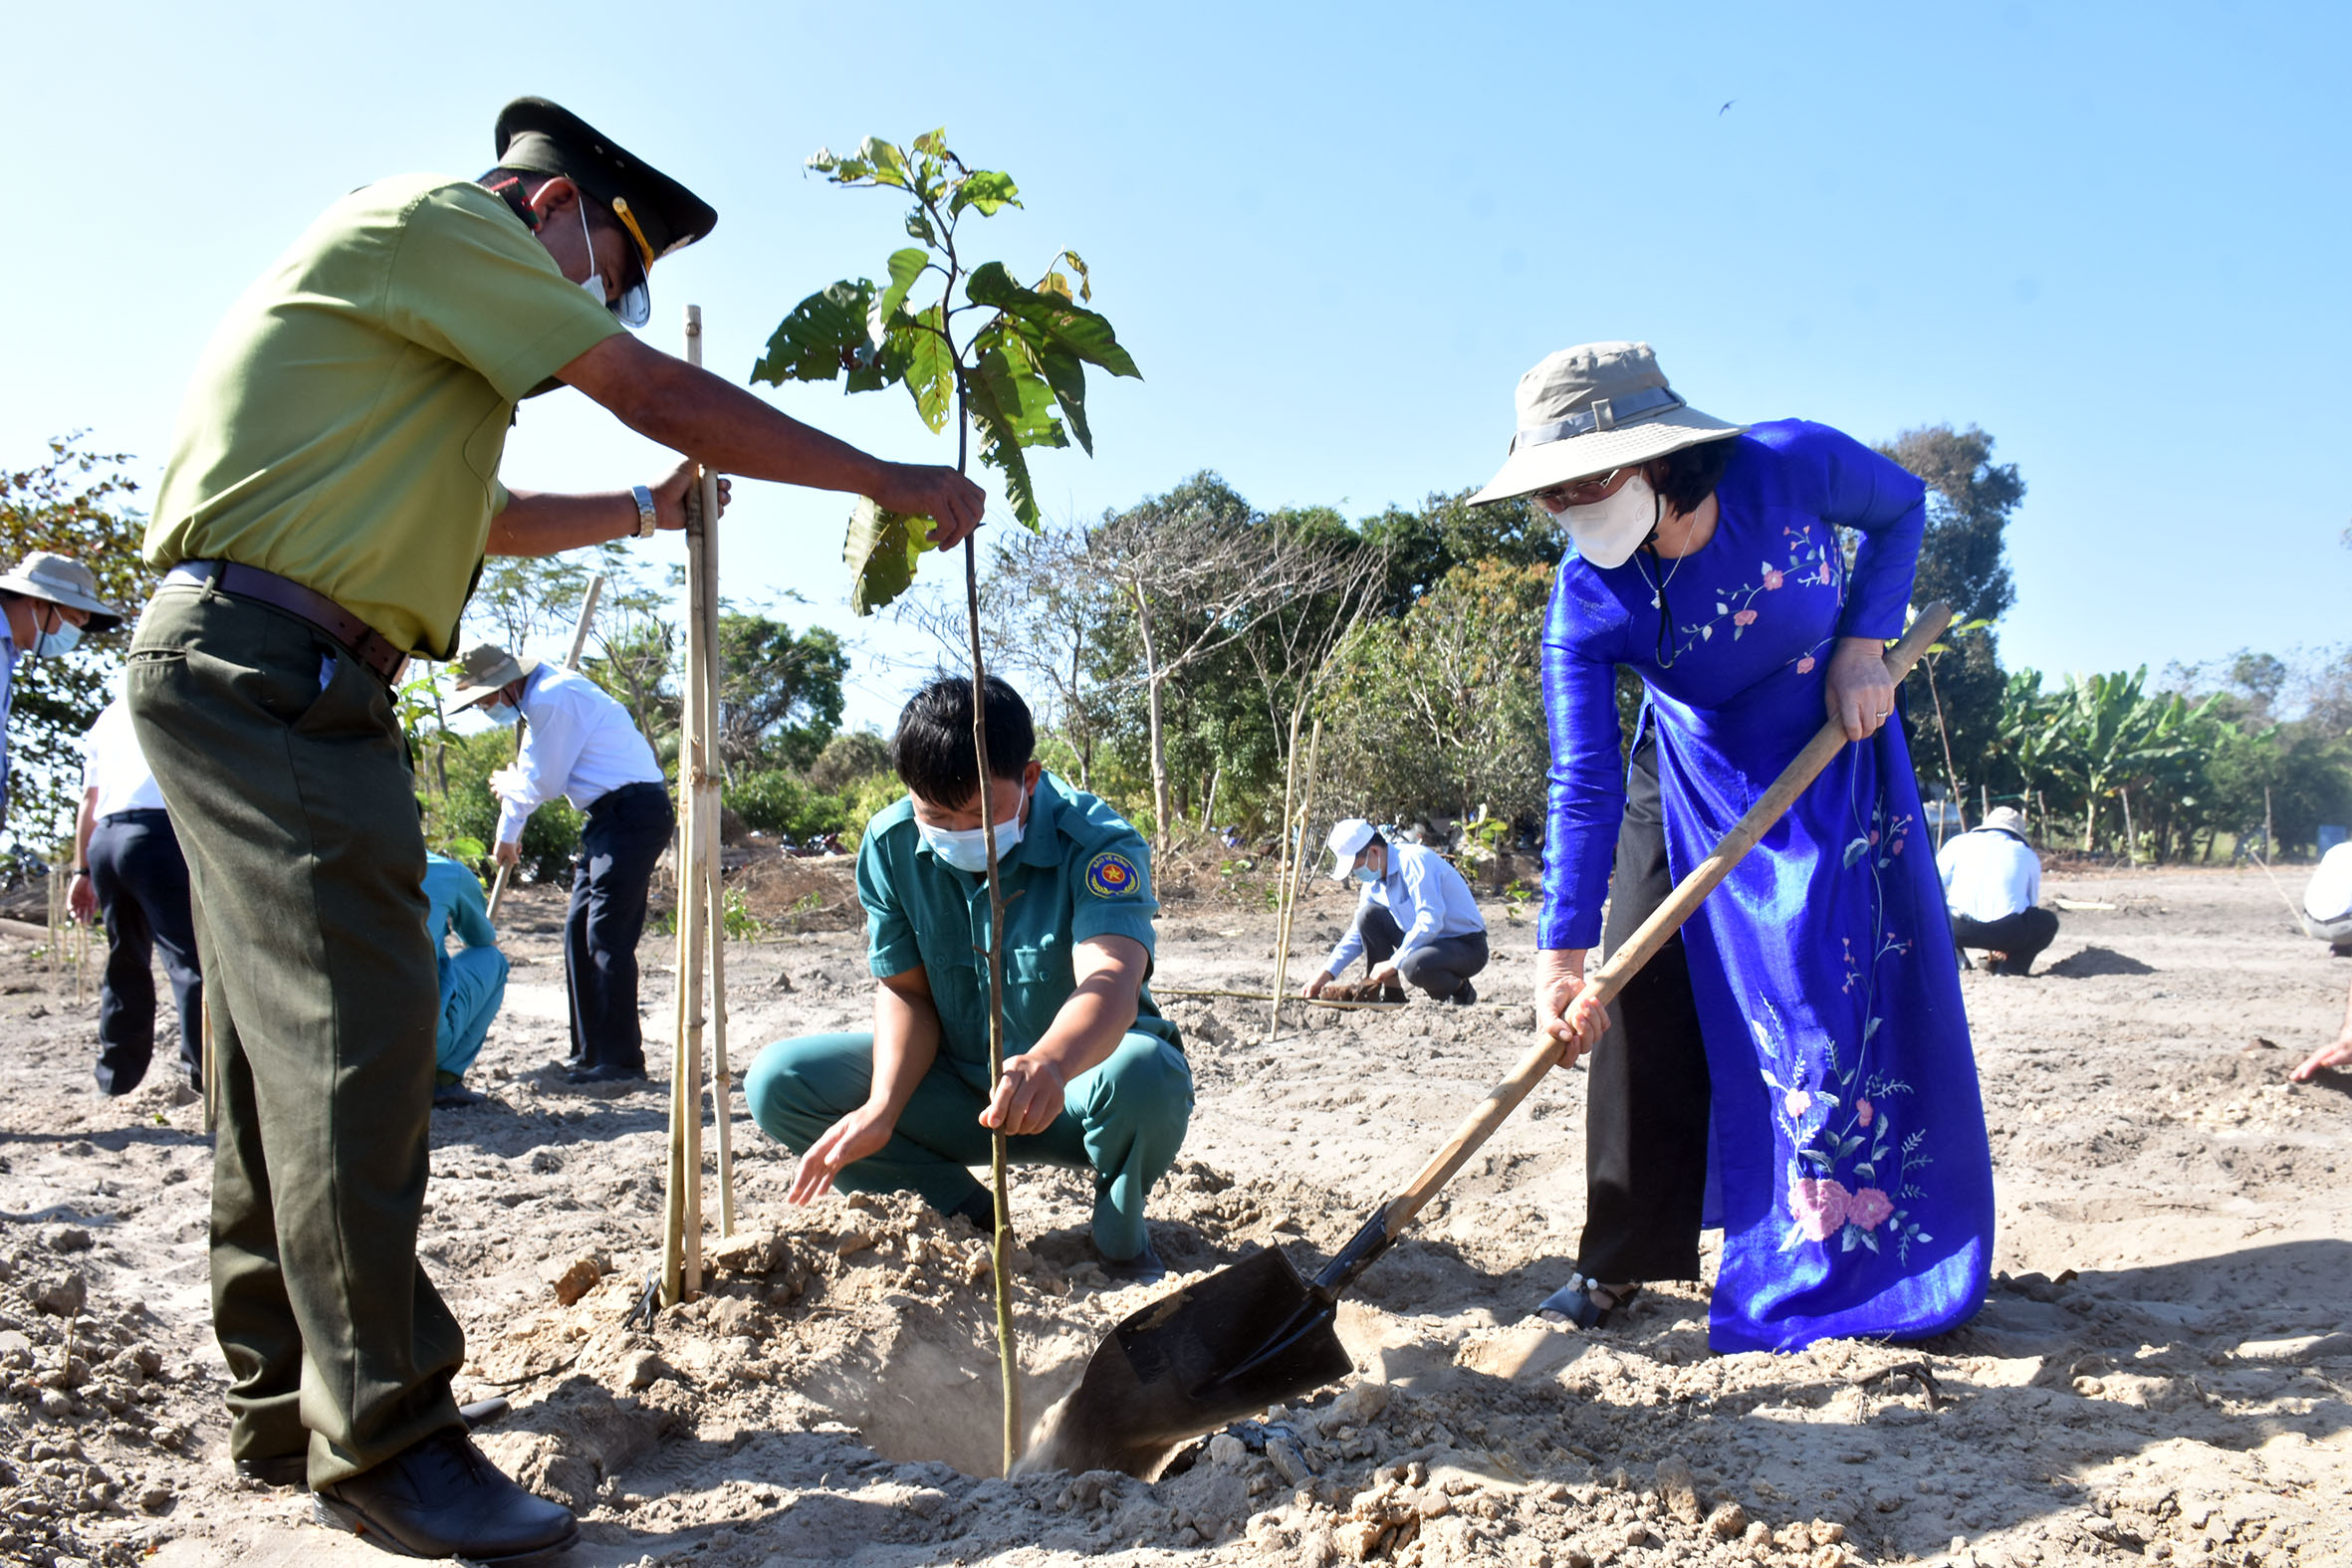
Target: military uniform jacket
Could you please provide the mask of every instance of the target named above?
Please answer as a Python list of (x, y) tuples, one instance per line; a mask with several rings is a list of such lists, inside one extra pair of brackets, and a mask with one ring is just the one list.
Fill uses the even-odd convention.
[[(1150, 889), (1148, 851), (1141, 835), (1098, 797), (1068, 787), (1049, 774), (1039, 778), (1024, 838), (1000, 864), (1007, 903), (1004, 978), (1006, 1054), (1021, 1054), (1039, 1041), (1074, 990), (1074, 945), (1102, 935), (1126, 936), (1153, 952), (1156, 901)], [(956, 869), (938, 858), (922, 839), (907, 798), (874, 815), (858, 848), (857, 887), (868, 917), (870, 969), (882, 979), (922, 967), (942, 1024), (941, 1059), (974, 1084), (987, 1083), (989, 979), (982, 951), (988, 943), (990, 910), (985, 876)], [(1157, 1008), (1145, 987), (1131, 1030), (1153, 1034), (1181, 1048), (1181, 1033)]]

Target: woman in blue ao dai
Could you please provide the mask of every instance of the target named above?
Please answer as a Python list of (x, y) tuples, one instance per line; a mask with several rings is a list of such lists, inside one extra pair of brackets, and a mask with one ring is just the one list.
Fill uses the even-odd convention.
[[(1698, 1040), (1684, 1098), (1705, 1108), (1678, 1182), (1694, 1199), (1682, 1215), (1640, 1217), (1697, 1266), (1696, 1163), (1725, 1245), (1711, 1304), (1711, 1341), (1717, 1350), (1795, 1349), (1829, 1335), (1918, 1338), (1958, 1325), (1982, 1302), (1993, 1236), (1990, 1155), (1951, 938), (1910, 762), (1878, 650), (1902, 629), (1925, 519), (1920, 481), (1837, 430), (1793, 419), (1742, 430), (1691, 411), (1668, 387), (1645, 344), (1594, 344), (1552, 356), (1524, 379), (1514, 458), (1480, 500), (1531, 494), (1556, 513), (1578, 545), (1561, 561), (1546, 619), (1541, 664), (1552, 746), (1538, 1008), (1557, 1035), (1589, 1044), (1602, 1025), (1589, 1001), (1575, 1004), (1584, 953), (1598, 942), (1614, 853), (1623, 884), (1633, 822), (1614, 697), (1615, 668), (1629, 665), (1645, 684), (1636, 766), (1654, 769), (1652, 824), (1665, 850), (1658, 891), (1616, 894), (1650, 903), (1701, 860), (1830, 716), (1854, 738), (1682, 930), (1682, 957)], [(1639, 1279), (1594, 1256), (1590, 1223), (1575, 1282)], [(1638, 1054), (1654, 1044), (1629, 1023), (1600, 1046)], [(1838, 530), (1859, 535), (1850, 568)]]

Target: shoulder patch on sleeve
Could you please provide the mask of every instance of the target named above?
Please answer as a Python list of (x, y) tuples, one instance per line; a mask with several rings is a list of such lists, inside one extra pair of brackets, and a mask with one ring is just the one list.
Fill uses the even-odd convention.
[(1134, 863), (1124, 855), (1113, 851), (1103, 851), (1091, 857), (1084, 878), (1087, 889), (1097, 897), (1112, 898), (1127, 896), (1137, 891), (1141, 881), (1140, 874)]

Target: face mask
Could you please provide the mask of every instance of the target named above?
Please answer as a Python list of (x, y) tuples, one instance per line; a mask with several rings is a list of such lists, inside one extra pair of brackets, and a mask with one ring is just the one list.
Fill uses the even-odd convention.
[(37, 629), (34, 641), (28, 652), (36, 657), (54, 657), (64, 655), (77, 647), (81, 634), (81, 628), (62, 619), (55, 628)]
[(1360, 883), (1369, 885), (1378, 883), (1381, 879), (1381, 873), (1370, 865), (1358, 865), (1352, 868), (1352, 877)]
[(485, 705), (483, 710), (494, 724), (502, 728), (514, 727), (519, 721), (519, 710), (510, 703), (501, 702)]
[(1553, 515), (1555, 524), (1568, 534), (1578, 554), (1596, 568), (1616, 567), (1630, 559), (1656, 528), (1663, 505), (1644, 475), (1636, 472), (1612, 495), (1592, 504), (1568, 508)]
[[(917, 826), (921, 837), (937, 857), (954, 867), (974, 874), (984, 873), (988, 867), (985, 828), (955, 831), (933, 827), (918, 820)], [(1025, 828), (1021, 808), (1017, 809), (1010, 820), (996, 824), (998, 856), (1001, 863), (1022, 840)], [(1025, 791), (1023, 805), (1027, 804), (1028, 796)]]
[(588, 260), (589, 273), (580, 286), (594, 299), (598, 306), (610, 309), (607, 290), (598, 270), (591, 238), (586, 216), (585, 203), (576, 203), (583, 229), (584, 247)]

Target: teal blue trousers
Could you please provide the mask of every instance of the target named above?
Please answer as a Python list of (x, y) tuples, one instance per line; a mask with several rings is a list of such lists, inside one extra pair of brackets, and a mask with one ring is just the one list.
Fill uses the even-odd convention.
[(436, 1043), (436, 1069), (461, 1078), (477, 1057), (503, 1001), (510, 964), (496, 947), (466, 947), (441, 956), (439, 968), (441, 1004)]
[[(1126, 1260), (1146, 1245), (1145, 1205), (1150, 1190), (1172, 1165), (1181, 1147), (1193, 1104), (1192, 1074), (1181, 1050), (1154, 1035), (1130, 1031), (1108, 1060), (1067, 1084), (1062, 1114), (1043, 1133), (1010, 1139), (1008, 1157), (1016, 1163), (1042, 1163), (1094, 1172), (1093, 1240), (1105, 1259)], [(985, 1089), (943, 1056), (922, 1079), (885, 1147), (839, 1173), (837, 1187), (859, 1193), (915, 1192), (940, 1213), (976, 1213), (991, 1200), (969, 1168), (990, 1160), (991, 1133), (976, 1120), (989, 1099)], [(835, 1121), (867, 1102), (873, 1046), (870, 1032), (820, 1033), (777, 1041), (761, 1050), (746, 1076), (747, 1102), (763, 1130), (798, 1154), (805, 1153)]]

